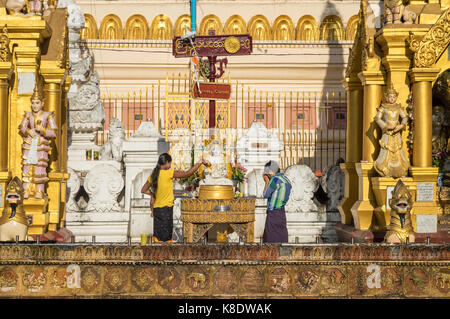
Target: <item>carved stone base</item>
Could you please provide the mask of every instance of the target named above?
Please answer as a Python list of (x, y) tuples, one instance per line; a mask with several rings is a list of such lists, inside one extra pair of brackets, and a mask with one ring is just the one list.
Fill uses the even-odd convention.
[(185, 222), (183, 226), (184, 230), (184, 238), (187, 243), (197, 243), (214, 224), (213, 223), (203, 224), (197, 224), (186, 222)]

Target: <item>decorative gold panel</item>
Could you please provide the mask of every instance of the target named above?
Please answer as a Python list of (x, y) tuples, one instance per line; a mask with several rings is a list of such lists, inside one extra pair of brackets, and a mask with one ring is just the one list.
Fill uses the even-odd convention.
[(163, 14), (160, 14), (155, 17), (151, 25), (150, 37), (151, 39), (162, 40), (168, 40), (173, 38), (173, 26), (171, 21), (169, 17)]
[(185, 34), (186, 33), (185, 26), (187, 26), (187, 29), (190, 30), (191, 28), (191, 20), (190, 15), (186, 14), (181, 16), (176, 20), (175, 25), (175, 36), (181, 36)]
[(225, 29), (225, 34), (246, 34), (247, 32), (247, 28), (245, 20), (240, 16), (238, 15), (233, 15), (226, 21), (224, 31)]
[(123, 39), (123, 30), (122, 23), (119, 17), (113, 14), (110, 14), (105, 17), (102, 22), (100, 28), (100, 39)]
[(297, 25), (297, 29), (296, 40), (311, 41), (315, 41), (319, 40), (319, 30), (318, 25), (316, 21), (313, 17), (309, 15), (305, 15), (299, 19)]
[(89, 14), (84, 14), (85, 20), (85, 27), (82, 29), (81, 34), (81, 38), (84, 39), (97, 39), (98, 37), (98, 31), (96, 22), (93, 16)]
[(248, 24), (248, 30), (254, 40), (271, 40), (272, 38), (271, 29), (270, 24), (266, 17), (262, 15), (258, 15), (251, 18)]
[(222, 28), (223, 30), (222, 24), (219, 18), (215, 15), (211, 14), (212, 15), (208, 15), (203, 18), (200, 27), (200, 35), (208, 35), (209, 30), (215, 30), (215, 34), (218, 35), (222, 34)]
[(274, 40), (283, 40), (287, 41), (296, 39), (295, 38), (295, 28), (291, 18), (285, 15), (281, 15), (274, 21), (273, 28), (274, 36)]
[(129, 17), (126, 23), (125, 30), (125, 39), (141, 40), (149, 38), (148, 37), (148, 26), (146, 18), (141, 15), (137, 14), (130, 17)]
[(338, 16), (334, 15), (330, 15), (326, 17), (323, 19), (320, 29), (320, 39), (323, 40), (333, 41), (342, 40), (344, 39), (344, 30), (343, 25), (341, 20)]
[(355, 38), (359, 20), (359, 16), (357, 15), (353, 15), (348, 21), (345, 35), (345, 39), (348, 40), (354, 40)]

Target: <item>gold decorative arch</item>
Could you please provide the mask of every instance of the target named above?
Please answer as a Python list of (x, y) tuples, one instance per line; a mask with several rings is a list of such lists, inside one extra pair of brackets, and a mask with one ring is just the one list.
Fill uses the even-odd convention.
[(169, 17), (163, 14), (159, 14), (153, 19), (150, 30), (150, 37), (151, 39), (162, 40), (168, 40), (173, 38), (173, 25)]
[(320, 39), (323, 40), (334, 41), (339, 40), (343, 40), (344, 38), (344, 30), (343, 25), (341, 20), (338, 16), (334, 15), (329, 15), (323, 19), (320, 29)]
[(248, 31), (251, 35), (254, 41), (255, 40), (271, 40), (272, 38), (272, 34), (270, 24), (266, 17), (262, 15), (257, 15), (253, 17), (252, 17), (248, 23)]
[(186, 32), (185, 27), (186, 25), (189, 31), (191, 28), (191, 20), (190, 15), (186, 14), (181, 16), (176, 20), (175, 25), (175, 36), (181, 36), (185, 34)]
[(215, 34), (218, 35), (222, 34), (222, 30), (223, 30), (222, 24), (219, 18), (215, 15), (211, 14), (204, 17), (201, 22), (200, 27), (200, 35), (208, 35), (210, 29), (211, 30), (215, 30)]
[(98, 37), (98, 32), (97, 25), (95, 19), (92, 15), (88, 14), (84, 14), (85, 20), (85, 25), (81, 32), (81, 38), (84, 39), (97, 39)]
[(355, 38), (359, 20), (359, 15), (355, 15), (351, 17), (350, 18), (347, 23), (347, 26), (345, 34), (345, 39), (348, 40), (354, 40)]
[(296, 32), (296, 40), (311, 41), (315, 41), (319, 40), (319, 30), (318, 25), (315, 19), (310, 15), (305, 15), (298, 20)]
[(126, 23), (125, 30), (125, 34), (124, 38), (127, 39), (140, 40), (147, 39), (149, 34), (147, 21), (145, 17), (139, 14), (136, 14), (129, 17)]
[(234, 16), (229, 17), (225, 24), (225, 29), (224, 27), (225, 34), (246, 34), (247, 32), (247, 26), (245, 21), (241, 16), (237, 15), (232, 15)]
[(277, 17), (273, 24), (274, 41), (275, 40), (283, 40), (287, 41), (296, 39), (295, 38), (295, 28), (293, 23), (290, 17), (286, 15), (282, 15), (278, 17)]
[(100, 39), (123, 39), (123, 30), (122, 23), (120, 19), (117, 15), (112, 14), (105, 16), (102, 22), (100, 28)]

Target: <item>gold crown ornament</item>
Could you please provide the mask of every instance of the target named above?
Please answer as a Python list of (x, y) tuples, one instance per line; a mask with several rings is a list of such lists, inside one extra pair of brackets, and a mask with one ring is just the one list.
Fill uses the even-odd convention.
[(34, 91), (30, 99), (33, 100), (41, 100), (42, 102), (43, 98), (43, 94), (42, 94), (40, 89), (39, 88), (38, 84), (36, 84)]
[(389, 85), (386, 89), (384, 95), (384, 99), (386, 103), (387, 101), (387, 99), (388, 95), (393, 94), (397, 96), (398, 96), (398, 92), (396, 91), (392, 82), (391, 81)]

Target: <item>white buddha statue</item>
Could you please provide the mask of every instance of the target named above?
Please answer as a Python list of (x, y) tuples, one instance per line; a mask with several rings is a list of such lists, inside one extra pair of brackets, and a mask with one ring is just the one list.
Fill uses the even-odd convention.
[(207, 145), (203, 152), (203, 157), (206, 161), (210, 163), (210, 166), (206, 168), (204, 172), (206, 178), (200, 182), (200, 185), (234, 185), (230, 179), (226, 178), (227, 174), (227, 165), (224, 154), (222, 146), (218, 140), (214, 139), (211, 143)]

